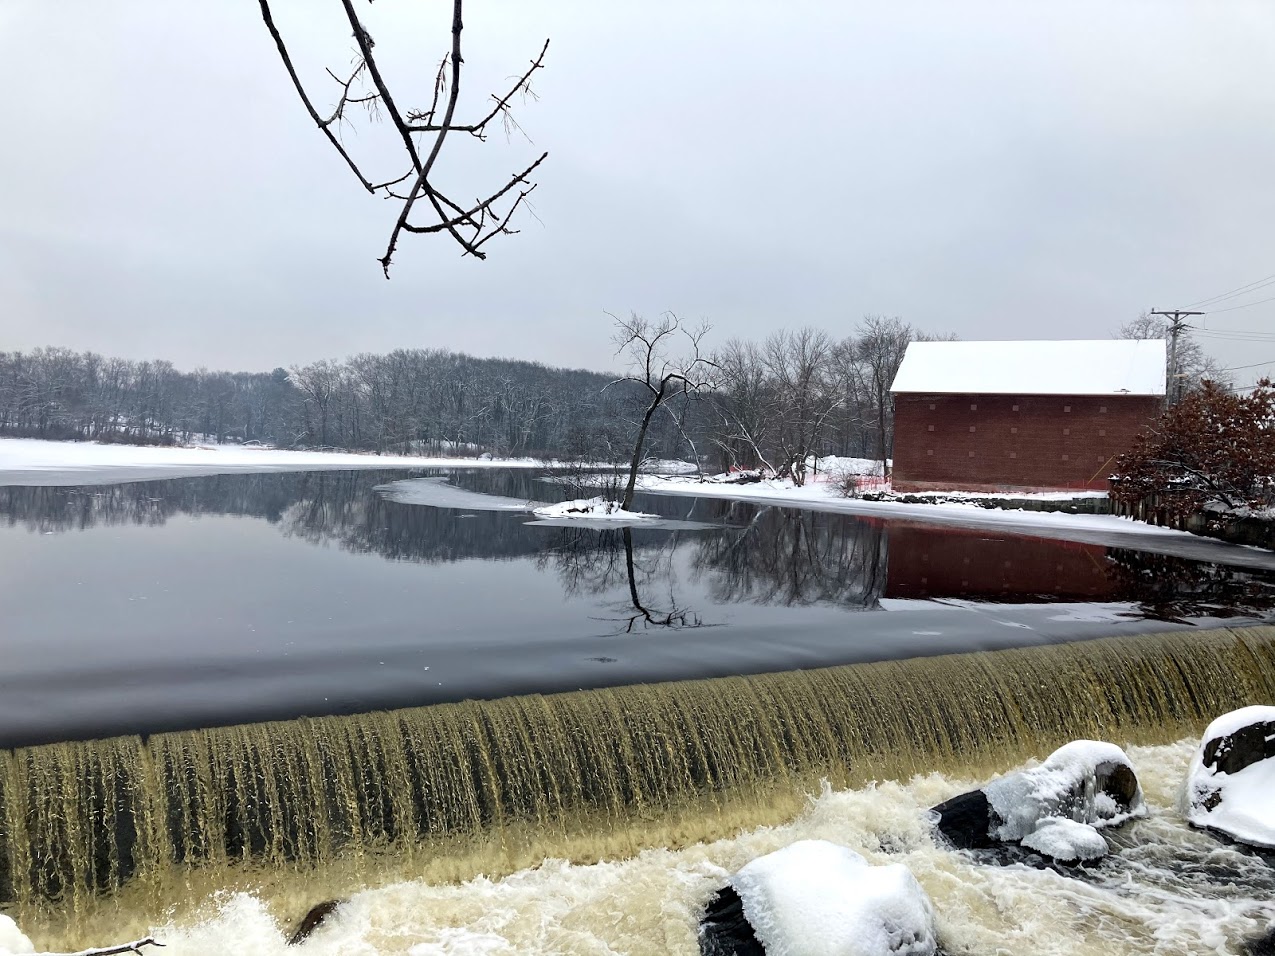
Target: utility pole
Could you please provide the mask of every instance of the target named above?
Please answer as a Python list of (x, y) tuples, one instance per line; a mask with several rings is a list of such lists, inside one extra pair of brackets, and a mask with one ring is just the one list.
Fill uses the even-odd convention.
[(1205, 312), (1181, 310), (1153, 310), (1148, 314), (1163, 316), (1170, 320), (1169, 331), (1170, 336), (1169, 351), (1168, 382), (1166, 390), (1166, 403), (1171, 406), (1180, 401), (1181, 383), (1178, 367), (1178, 337), (1186, 327), (1185, 318), (1192, 316), (1203, 315)]

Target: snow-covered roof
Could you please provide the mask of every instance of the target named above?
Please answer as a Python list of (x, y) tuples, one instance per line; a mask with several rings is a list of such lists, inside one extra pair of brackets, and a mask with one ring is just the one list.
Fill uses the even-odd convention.
[(1133, 340), (1115, 339), (1103, 340), (1021, 341), (961, 341), (911, 342), (891, 388), (894, 393), (944, 393), (1040, 395), (1124, 395), (1163, 396), (1166, 390), (1166, 341), (1159, 339)]

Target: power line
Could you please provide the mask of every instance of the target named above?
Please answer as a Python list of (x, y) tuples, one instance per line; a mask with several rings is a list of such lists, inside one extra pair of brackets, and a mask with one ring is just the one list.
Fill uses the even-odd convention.
[(1214, 303), (1251, 291), (1256, 291), (1253, 287), (1268, 284), (1275, 279), (1275, 274), (1268, 276), (1224, 293), (1206, 298), (1189, 304), (1188, 308), (1195, 308), (1202, 305)]
[(1252, 363), (1254, 364), (1223, 368), (1219, 371), (1225, 371), (1225, 372), (1248, 369), (1271, 365), (1275, 365), (1275, 359), (1266, 362)]
[(1208, 310), (1207, 314), (1217, 314), (1246, 308), (1270, 302), (1275, 301), (1275, 296), (1265, 299), (1221, 309)]

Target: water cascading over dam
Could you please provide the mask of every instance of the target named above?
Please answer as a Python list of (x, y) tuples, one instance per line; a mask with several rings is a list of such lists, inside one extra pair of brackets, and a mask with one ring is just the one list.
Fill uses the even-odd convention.
[(1081, 736), (1127, 743), (1160, 743), (1198, 734), (1215, 715), (1244, 704), (1275, 701), (1275, 626), (1185, 632), (781, 673), (442, 705), (347, 717), (319, 718), (24, 748), (0, 753), (0, 904), (58, 938), (76, 942), (74, 927), (113, 913), (120, 927), (236, 880), (262, 886), (297, 877), (313, 898), (345, 892), (368, 880), (410, 876), (442, 880), (508, 872), (552, 855), (583, 861), (627, 854), (649, 845), (683, 844), (790, 817), (823, 777), (838, 788), (934, 770), (987, 774)]

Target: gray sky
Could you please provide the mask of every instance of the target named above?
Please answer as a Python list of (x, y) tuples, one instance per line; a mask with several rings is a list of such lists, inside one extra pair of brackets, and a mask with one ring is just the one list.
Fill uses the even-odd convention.
[[(808, 324), (846, 335), (864, 313), (897, 314), (921, 327), (971, 338), (1104, 337), (1145, 308), (1181, 306), (1275, 274), (1275, 3), (1257, 2), (878, 3), (470, 2), (465, 30), (469, 114), (552, 37), (539, 97), (516, 114), (535, 145), (498, 135), (450, 153), (443, 183), (458, 198), (472, 197), (548, 148), (550, 156), (521, 235), (492, 242), (486, 263), (464, 258), (442, 237), (406, 237), (388, 283), (377, 265), (397, 208), (365, 194), (304, 114), (251, 0), (69, 2), (0, 0), (0, 57), (10, 78), (0, 114), (0, 350), (51, 344), (214, 367), (257, 369), (397, 347), (439, 347), (589, 367), (611, 367), (607, 311), (676, 312), (713, 323), (715, 341)], [(437, 57), (447, 48), (447, 4), (439, 0), (379, 0), (365, 16), (402, 105), (423, 104)], [(335, 0), (276, 0), (276, 16), (323, 108), (336, 100), (319, 82), (323, 65), (346, 65), (353, 46)], [(1209, 338), (1206, 346), (1228, 366), (1275, 360), (1275, 302), (1207, 317), (1211, 328), (1270, 333), (1269, 342)], [(350, 148), (388, 178), (402, 171), (384, 125), (344, 134)], [(1275, 296), (1274, 286), (1220, 307)]]

